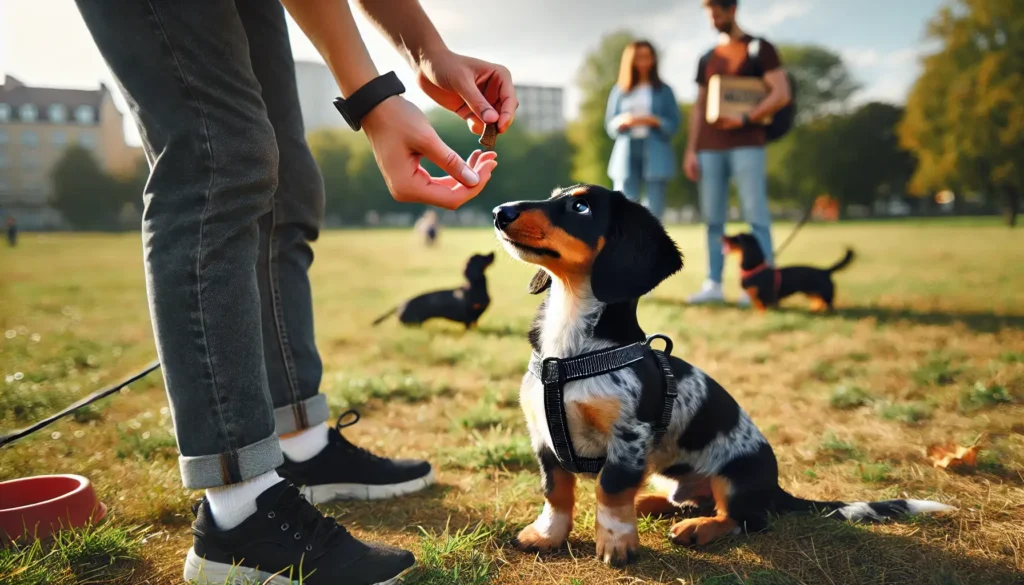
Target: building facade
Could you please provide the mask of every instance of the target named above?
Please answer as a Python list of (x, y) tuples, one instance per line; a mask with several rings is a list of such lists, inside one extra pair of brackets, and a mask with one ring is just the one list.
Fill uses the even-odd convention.
[(564, 93), (562, 87), (529, 85), (516, 85), (516, 93), (520, 104), (516, 114), (516, 125), (522, 125), (528, 132), (539, 133), (559, 132), (565, 129), (566, 123), (564, 112)]
[(326, 65), (322, 63), (310, 61), (295, 61), (296, 82), (304, 127), (307, 133), (325, 129), (349, 129), (333, 104), (334, 99), (340, 95), (335, 79)]
[(133, 173), (142, 150), (125, 143), (123, 129), (123, 116), (116, 107), (108, 88), (102, 83), (98, 90), (89, 90), (31, 87), (8, 75), (0, 89), (0, 215), (14, 215), (22, 229), (43, 229), (60, 227), (63, 218), (47, 205), (53, 193), (52, 171), (68, 146), (77, 144), (92, 151), (101, 167), (112, 175)]

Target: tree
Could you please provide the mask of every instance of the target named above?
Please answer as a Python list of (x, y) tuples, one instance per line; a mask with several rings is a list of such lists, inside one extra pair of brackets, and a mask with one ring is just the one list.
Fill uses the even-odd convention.
[(860, 87), (850, 72), (840, 55), (826, 48), (815, 45), (780, 45), (778, 49), (785, 69), (793, 76), (796, 86), (797, 108), (797, 123), (805, 123), (831, 113), (838, 113), (845, 110), (851, 97)]
[(581, 99), (578, 117), (568, 128), (569, 140), (575, 150), (572, 167), (572, 176), (579, 181), (608, 186), (612, 185), (607, 176), (607, 166), (613, 143), (607, 136), (604, 119), (608, 96), (617, 78), (622, 52), (635, 36), (627, 31), (618, 31), (603, 36), (597, 47), (587, 55), (576, 76), (576, 83), (581, 93)]
[(119, 212), (127, 201), (124, 188), (113, 178), (104, 173), (90, 151), (78, 145), (68, 147), (53, 169), (54, 192), (51, 203), (75, 229), (110, 229), (116, 227)]
[(1019, 162), (1024, 159), (1024, 101), (1020, 97), (1024, 90), (1024, 4), (1002, 0), (956, 0), (953, 5), (944, 7), (929, 24), (927, 35), (941, 47), (923, 60), (923, 72), (911, 91), (899, 133), (902, 144), (916, 155), (919, 165), (910, 185), (917, 194), (924, 194), (946, 188), (978, 190), (1003, 197), (1008, 226), (1016, 225), (1024, 182), (1024, 168)]

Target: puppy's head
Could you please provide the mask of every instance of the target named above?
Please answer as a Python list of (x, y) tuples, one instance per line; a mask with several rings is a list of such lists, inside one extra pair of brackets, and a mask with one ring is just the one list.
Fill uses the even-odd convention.
[(724, 253), (740, 253), (741, 257), (749, 262), (759, 263), (764, 261), (764, 255), (759, 243), (755, 237), (749, 233), (743, 233), (733, 236), (722, 236)]
[(468, 259), (464, 272), (464, 276), (470, 280), (483, 276), (485, 271), (493, 262), (495, 258), (494, 251), (487, 255), (475, 254)]
[(512, 257), (541, 267), (531, 282), (529, 291), (536, 295), (549, 287), (552, 275), (576, 291), (588, 280), (594, 297), (601, 302), (612, 303), (637, 298), (651, 291), (662, 281), (682, 268), (682, 257), (676, 245), (658, 220), (642, 205), (629, 201), (623, 194), (597, 186), (583, 185), (556, 191), (548, 200), (507, 203), (494, 209), (494, 224), (498, 238)]

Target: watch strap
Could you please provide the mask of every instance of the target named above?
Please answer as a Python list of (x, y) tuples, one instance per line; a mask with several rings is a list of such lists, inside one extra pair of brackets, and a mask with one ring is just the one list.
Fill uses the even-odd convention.
[(395, 73), (391, 71), (368, 82), (346, 99), (339, 97), (334, 100), (334, 105), (353, 129), (357, 131), (361, 129), (362, 119), (379, 104), (390, 97), (404, 93), (405, 87)]

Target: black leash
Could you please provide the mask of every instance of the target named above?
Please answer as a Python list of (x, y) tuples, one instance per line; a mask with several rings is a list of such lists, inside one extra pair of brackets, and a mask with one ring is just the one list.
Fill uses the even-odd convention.
[(114, 393), (131, 384), (143, 378), (160, 367), (159, 361), (154, 361), (142, 370), (132, 375), (128, 378), (112, 386), (96, 391), (72, 404), (66, 408), (28, 427), (16, 431), (0, 438), (0, 448), (36, 432), (75, 411)]
[(778, 247), (774, 253), (776, 261), (778, 257), (804, 225), (808, 221), (812, 214), (814, 206), (813, 199), (811, 203), (807, 208), (803, 216), (784, 242)]

